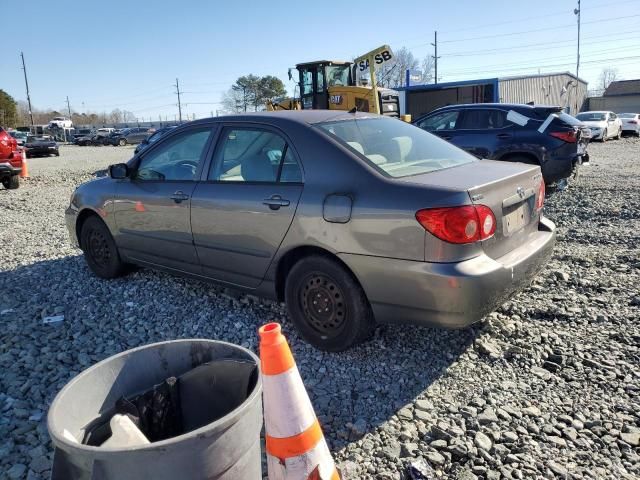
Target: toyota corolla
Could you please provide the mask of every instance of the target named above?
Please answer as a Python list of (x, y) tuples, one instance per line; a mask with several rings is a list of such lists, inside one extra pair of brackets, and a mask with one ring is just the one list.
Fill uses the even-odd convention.
[(286, 302), (291, 321), (308, 342), (321, 349), (338, 352), (366, 339), (377, 323), (405, 323), (460, 328), (480, 320), (526, 284), (549, 259), (555, 240), (555, 225), (543, 215), (544, 183), (539, 166), (478, 159), (437, 137), (400, 120), (368, 114), (317, 110), (262, 113), (204, 119), (180, 126), (124, 164), (111, 165), (108, 176), (81, 185), (73, 195), (65, 216), (72, 239), (83, 251), (89, 268), (100, 277), (113, 278), (125, 273), (130, 263), (213, 281)]

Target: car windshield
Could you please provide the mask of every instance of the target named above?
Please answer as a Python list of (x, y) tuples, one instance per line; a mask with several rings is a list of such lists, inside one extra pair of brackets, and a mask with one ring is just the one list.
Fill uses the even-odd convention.
[(637, 115), (639, 114), (629, 113), (621, 113), (617, 115), (621, 118), (635, 118), (636, 114)]
[(578, 126), (581, 124), (580, 120), (564, 112), (562, 112), (558, 114), (559, 119), (572, 126)]
[(586, 113), (581, 113), (576, 116), (577, 119), (583, 121), (602, 121), (606, 119), (606, 115), (605, 113), (597, 112), (584, 112)]
[(449, 143), (417, 127), (394, 118), (367, 118), (324, 122), (319, 124), (319, 128), (370, 163), (384, 174), (391, 177), (401, 177), (422, 174), (456, 166), (476, 161), (474, 157)]

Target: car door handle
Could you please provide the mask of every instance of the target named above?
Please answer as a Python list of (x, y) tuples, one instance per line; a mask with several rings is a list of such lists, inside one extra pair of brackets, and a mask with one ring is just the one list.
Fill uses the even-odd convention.
[(281, 207), (285, 207), (290, 205), (290, 200), (284, 199), (279, 195), (272, 195), (271, 197), (263, 200), (263, 204), (269, 206), (269, 208), (273, 210), (277, 210)]
[(512, 138), (512, 134), (504, 133), (500, 133), (502, 134), (497, 134), (497, 138), (500, 139), (507, 139)]
[(181, 191), (177, 191), (169, 197), (176, 202), (174, 203), (180, 203), (185, 200), (189, 200), (189, 195), (188, 195)]

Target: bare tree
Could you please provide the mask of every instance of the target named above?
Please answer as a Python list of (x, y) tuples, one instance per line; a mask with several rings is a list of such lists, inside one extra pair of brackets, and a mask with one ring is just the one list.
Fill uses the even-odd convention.
[(605, 67), (601, 72), (599, 76), (598, 85), (603, 91), (606, 90), (611, 83), (617, 80), (620, 80), (618, 68), (609, 67)]
[(116, 124), (118, 123), (122, 123), (123, 119), (122, 111), (121, 110), (116, 108), (109, 114), (109, 121)]
[(422, 62), (422, 76), (421, 83), (426, 84), (433, 83), (435, 79), (434, 77), (435, 61), (433, 55), (427, 55)]
[(131, 122), (135, 122), (138, 118), (131, 112), (123, 109), (122, 114), (122, 121), (125, 123)]
[(242, 92), (232, 88), (231, 88), (222, 95), (221, 102), (223, 108), (226, 112), (231, 113), (239, 113), (243, 111), (244, 107), (243, 100), (243, 96)]

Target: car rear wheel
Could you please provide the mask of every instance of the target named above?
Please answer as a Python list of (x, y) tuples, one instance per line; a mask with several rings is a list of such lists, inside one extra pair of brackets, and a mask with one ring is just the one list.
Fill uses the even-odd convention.
[(17, 175), (13, 175), (9, 177), (2, 179), (2, 185), (7, 189), (15, 189), (19, 188), (20, 181), (20, 177)]
[(104, 222), (96, 216), (92, 216), (87, 219), (82, 226), (80, 237), (80, 245), (83, 251), (86, 262), (93, 273), (102, 278), (109, 279), (115, 278), (121, 276), (125, 270), (125, 265), (121, 260), (114, 240)]
[(121, 146), (125, 146), (127, 144), (127, 140), (123, 138), (119, 140), (118, 144)]
[(371, 308), (364, 292), (352, 274), (336, 261), (320, 255), (314, 255), (302, 259), (295, 264), (287, 276), (285, 288), (285, 297), (289, 314), (300, 335), (309, 343), (318, 349), (333, 352), (342, 351), (365, 340), (372, 334), (375, 324)]

